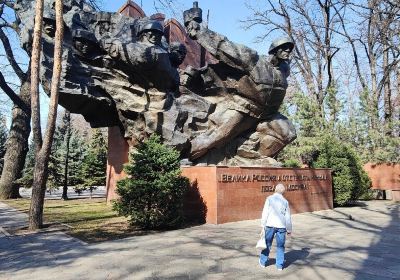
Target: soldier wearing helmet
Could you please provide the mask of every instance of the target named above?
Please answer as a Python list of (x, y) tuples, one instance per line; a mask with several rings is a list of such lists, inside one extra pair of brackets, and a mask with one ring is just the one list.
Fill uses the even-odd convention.
[(224, 36), (200, 26), (201, 20), (200, 8), (196, 6), (184, 14), (186, 28), (189, 36), (194, 39), (214, 57), (218, 60), (218, 63), (210, 63), (205, 69), (198, 69), (200, 73), (193, 73), (187, 87), (196, 93), (205, 96), (224, 96), (226, 102), (217, 102), (215, 111), (210, 117), (215, 125), (209, 129), (210, 133), (198, 135), (191, 140), (190, 159), (194, 160), (206, 154), (212, 148), (222, 147), (238, 135), (242, 135), (248, 130), (255, 127), (258, 134), (248, 135), (245, 150), (257, 151), (260, 156), (273, 157), (278, 154), (281, 149), (296, 138), (296, 132), (292, 123), (285, 117), (279, 113), (279, 108), (283, 101), (288, 86), (287, 79), (290, 73), (289, 60), (290, 53), (294, 47), (293, 41), (288, 38), (280, 38), (272, 43), (269, 50), (269, 56), (260, 55), (255, 51), (243, 45), (233, 43)]
[(98, 55), (98, 52), (96, 52), (97, 46), (97, 40), (94, 35), (94, 34), (89, 31), (82, 29), (76, 29), (78, 30), (74, 30), (72, 35), (73, 39), (73, 46), (80, 56), (88, 58), (95, 57), (93, 56)]
[(186, 56), (187, 52), (185, 45), (179, 42), (171, 42), (169, 46), (169, 56), (171, 64), (173, 67), (178, 68), (183, 62)]
[[(279, 50), (283, 50), (284, 49), (288, 51), (289, 53), (293, 50), (294, 46), (294, 43), (291, 38), (287, 37), (282, 37), (272, 42), (269, 49), (268, 54), (277, 54)], [(288, 59), (288, 57), (286, 57), (282, 59)]]
[(52, 38), (54, 38), (55, 34), (56, 26), (55, 15), (54, 11), (49, 9), (45, 9), (43, 13), (43, 32), (47, 35)]
[(164, 34), (164, 29), (162, 25), (159, 21), (153, 20), (146, 23), (140, 28), (138, 35), (139, 37), (139, 41), (143, 43), (148, 45), (152, 45), (161, 46), (161, 41), (162, 37)]
[(107, 12), (100, 12), (96, 14), (96, 28), (95, 26), (96, 33), (96, 37), (99, 38), (100, 38), (110, 32), (111, 32), (111, 13)]
[[(179, 85), (179, 76), (168, 51), (162, 44), (161, 40), (164, 33), (163, 25), (158, 21), (152, 20), (143, 20), (138, 32), (137, 33), (138, 39), (127, 43), (115, 38), (103, 38), (100, 42), (101, 48), (115, 61), (116, 68), (122, 71), (129, 76), (130, 80), (135, 83), (146, 89), (152, 88), (156, 88), (161, 91), (176, 91)], [(173, 61), (179, 65), (184, 58), (184, 55), (178, 57), (177, 61)], [(176, 50), (174, 50), (172, 55), (176, 55)], [(178, 49), (184, 52), (183, 48)]]
[(289, 61), (290, 55), (294, 47), (294, 42), (288, 37), (282, 37), (272, 42), (272, 44), (271, 44), (268, 52), (271, 57), (270, 58), (270, 63), (276, 67), (279, 67), (286, 77), (290, 75), (290, 70)]

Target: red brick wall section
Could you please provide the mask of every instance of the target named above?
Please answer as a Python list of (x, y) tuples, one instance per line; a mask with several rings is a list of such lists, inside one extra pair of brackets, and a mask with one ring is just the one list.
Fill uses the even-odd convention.
[[(185, 213), (188, 218), (197, 220), (199, 221), (204, 220), (206, 223), (217, 224), (217, 190), (216, 171), (216, 167), (182, 167), (182, 175), (188, 177), (191, 183), (190, 189), (185, 200)], [(200, 217), (204, 211), (204, 217)]]
[(120, 13), (126, 16), (136, 18), (142, 18), (146, 16), (144, 12), (139, 5), (138, 5), (134, 2), (129, 0), (128, 2), (121, 7), (118, 11)]
[(117, 181), (124, 178), (126, 175), (123, 170), (123, 165), (128, 162), (129, 146), (127, 142), (122, 135), (120, 131), (119, 127), (109, 127), (108, 132), (108, 147), (107, 170), (106, 184), (107, 192), (107, 203), (109, 203), (114, 199), (118, 197), (115, 191)]
[(382, 163), (380, 164), (368, 163), (364, 165), (364, 170), (366, 171), (372, 182), (372, 189), (385, 190), (400, 190), (400, 164), (390, 163)]
[(260, 218), (263, 206), (267, 197), (274, 193), (274, 186), (279, 183), (284, 184), (287, 189), (285, 196), (288, 200), (290, 204), (292, 213), (296, 213), (309, 212), (333, 208), (332, 181), (330, 169), (312, 169), (270, 168), (246, 167), (212, 167), (187, 167), (183, 168), (183, 175), (188, 177), (193, 182), (197, 182), (196, 186), (207, 208), (206, 217), (206, 222), (215, 224)]
[(185, 69), (189, 65), (195, 68), (199, 68), (201, 67), (200, 63), (201, 59), (201, 48), (199, 44), (188, 37), (184, 28), (177, 20), (173, 19), (169, 19), (164, 25), (165, 29), (165, 35), (168, 42), (180, 42), (185, 45), (187, 49), (187, 53), (186, 57), (184, 61), (180, 66), (181, 69)]

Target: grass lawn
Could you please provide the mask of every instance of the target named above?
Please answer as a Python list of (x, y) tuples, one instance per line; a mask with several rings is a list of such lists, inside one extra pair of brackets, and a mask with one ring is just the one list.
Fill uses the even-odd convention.
[[(129, 236), (142, 235), (150, 233), (149, 231), (143, 231), (137, 228), (130, 226), (126, 217), (119, 217), (117, 213), (113, 211), (111, 205), (107, 205), (105, 198), (94, 199), (73, 199), (65, 201), (61, 200), (45, 200), (44, 213), (44, 223), (48, 225), (52, 225), (56, 223), (67, 224), (65, 232), (86, 242), (91, 243), (124, 238)], [(15, 199), (13, 200), (4, 200), (3, 202), (29, 215), (30, 199)]]

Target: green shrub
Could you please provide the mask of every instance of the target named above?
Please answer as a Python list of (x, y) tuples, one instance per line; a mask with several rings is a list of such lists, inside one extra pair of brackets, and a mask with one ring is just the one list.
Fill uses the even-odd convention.
[(179, 157), (179, 153), (173, 149), (165, 146), (161, 144), (159, 136), (153, 134), (149, 139), (139, 145), (136, 152), (130, 154), (130, 163), (126, 165), (124, 169), (127, 175), (125, 179), (118, 181), (116, 191), (120, 198), (114, 202), (114, 208), (122, 215), (129, 217), (132, 224), (145, 228), (173, 228), (182, 224), (183, 220), (183, 198), (189, 186), (189, 180), (181, 175)]
[(318, 155), (315, 161), (312, 162), (312, 167), (319, 168), (331, 168), (333, 171), (332, 175), (333, 179), (334, 199), (334, 203), (338, 205), (344, 205), (356, 200), (363, 196), (367, 195), (371, 184), (371, 182), (366, 172), (363, 170), (362, 165), (354, 150), (349, 146), (337, 140), (333, 137), (327, 137), (323, 139), (322, 143), (318, 148)]
[(287, 159), (289, 160), (285, 160), (283, 164), (283, 167), (297, 168), (301, 167), (301, 162), (300, 164), (299, 160), (293, 159)]

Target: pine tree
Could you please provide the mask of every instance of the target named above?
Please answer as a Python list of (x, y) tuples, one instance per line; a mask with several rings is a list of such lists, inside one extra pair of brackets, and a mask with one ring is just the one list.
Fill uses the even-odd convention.
[(69, 153), (69, 157), (68, 172), (67, 174), (68, 178), (68, 186), (76, 186), (83, 183), (82, 174), (82, 164), (84, 160), (88, 148), (84, 138), (76, 129), (72, 128), (71, 133)]
[(179, 157), (179, 153), (174, 149), (164, 146), (157, 135), (152, 135), (148, 140), (139, 145), (135, 153), (130, 154), (130, 163), (126, 165), (124, 169), (128, 176), (117, 183), (117, 192), (120, 197), (114, 204), (114, 208), (122, 215), (129, 216), (131, 223), (144, 228), (149, 228), (178, 227), (183, 221), (183, 198), (188, 188), (189, 180), (181, 175)]
[(82, 183), (75, 187), (75, 191), (79, 193), (84, 190), (89, 190), (91, 196), (93, 191), (99, 186), (105, 185), (106, 175), (107, 153), (107, 146), (103, 136), (100, 129), (94, 129), (93, 134), (91, 138), (90, 144), (82, 164), (82, 168), (81, 173)]
[(58, 189), (62, 185), (63, 179), (63, 170), (65, 154), (65, 141), (68, 123), (65, 123), (65, 111), (64, 113), (61, 122), (58, 122), (53, 138), (53, 141), (49, 160), (48, 173), (48, 177), (46, 189), (51, 192), (53, 190)]
[(312, 167), (321, 168), (332, 168), (332, 173), (334, 196), (334, 202), (338, 205), (344, 205), (354, 201), (363, 196), (367, 195), (371, 184), (371, 182), (366, 172), (363, 170), (361, 162), (354, 149), (347, 144), (337, 140), (335, 137), (324, 137), (320, 146), (318, 147), (316, 159), (311, 163)]
[(87, 147), (84, 140), (84, 136), (76, 129), (75, 129), (69, 112), (65, 111), (58, 126), (55, 131), (49, 165), (49, 176), (47, 186), (48, 190), (56, 189), (60, 187), (63, 187), (62, 199), (67, 200), (68, 196), (67, 194), (68, 186), (75, 186), (83, 183), (81, 171)]

